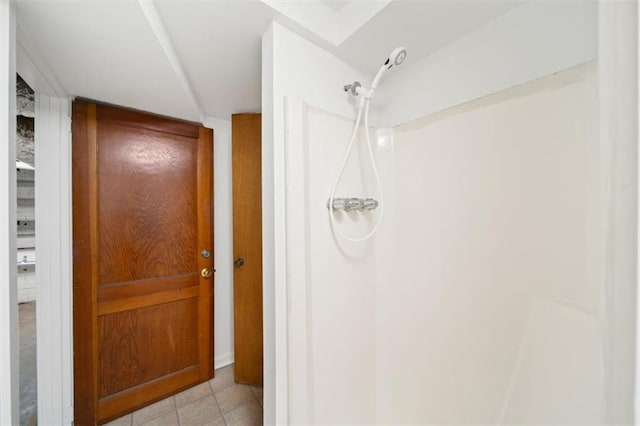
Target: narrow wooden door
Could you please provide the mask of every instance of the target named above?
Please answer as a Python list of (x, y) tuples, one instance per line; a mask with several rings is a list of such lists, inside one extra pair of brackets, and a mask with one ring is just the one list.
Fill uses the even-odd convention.
[(234, 335), (235, 382), (261, 385), (263, 381), (263, 338), (262, 315), (262, 254), (261, 171), (261, 114), (234, 114), (232, 118), (233, 216), (234, 230)]
[(212, 377), (213, 242), (212, 237), (212, 130), (152, 115), (76, 100), (73, 104), (73, 171), (74, 375), (75, 425), (87, 425), (103, 423)]

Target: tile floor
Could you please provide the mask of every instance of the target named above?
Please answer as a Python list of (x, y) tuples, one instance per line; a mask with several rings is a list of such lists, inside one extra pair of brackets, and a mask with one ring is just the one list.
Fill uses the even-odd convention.
[(229, 366), (216, 370), (214, 379), (194, 387), (108, 423), (108, 426), (168, 425), (187, 426), (263, 425), (262, 388), (234, 383), (233, 375), (233, 364)]

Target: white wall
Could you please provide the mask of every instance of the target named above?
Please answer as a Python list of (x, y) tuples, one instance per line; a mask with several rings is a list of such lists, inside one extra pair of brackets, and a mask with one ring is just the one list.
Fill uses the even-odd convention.
[(410, 121), (553, 73), (595, 59), (597, 52), (597, 2), (593, 0), (578, 1), (533, 1), (519, 7), (442, 48), (425, 58), (416, 62), (411, 62), (411, 52), (408, 52), (407, 64), (386, 76), (380, 87), (374, 103), (384, 108), (383, 125), (392, 126)]
[(288, 362), (287, 357), (287, 280), (285, 168), (285, 154), (284, 145), (285, 133), (284, 96), (296, 96), (322, 108), (350, 117), (354, 117), (354, 110), (342, 88), (344, 84), (357, 80), (364, 80), (365, 76), (327, 52), (274, 22), (263, 36), (262, 53), (262, 81), (263, 93), (262, 97), (263, 129), (262, 137), (263, 221), (263, 280), (264, 336), (265, 424), (286, 423), (289, 415), (287, 381)]
[[(351, 121), (315, 108), (307, 107), (301, 102), (288, 98), (286, 150), (287, 160), (287, 241), (289, 347), (290, 421), (294, 424), (371, 424), (375, 422), (376, 390), (375, 382), (376, 294), (375, 284), (378, 268), (373, 240), (365, 243), (348, 243), (333, 233), (329, 223), (326, 202), (341, 164), (353, 125)], [(349, 158), (345, 171), (337, 187), (337, 195), (351, 197), (379, 197), (373, 184), (374, 178), (371, 166), (366, 160), (368, 153), (362, 134)], [(336, 223), (340, 230), (353, 238), (365, 236), (379, 215), (378, 210), (373, 212), (336, 212)]]
[[(356, 245), (333, 241), (324, 205), (333, 180), (331, 165), (338, 166), (353, 122), (290, 98), (286, 106), (287, 240), (290, 422), (303, 424), (364, 423), (398, 424), (481, 423), (600, 423), (604, 418), (600, 277), (602, 272), (599, 205), (596, 77), (592, 63), (391, 130), (379, 129), (375, 142), (387, 201), (383, 224), (373, 242)], [(372, 181), (365, 157), (357, 149), (347, 169), (342, 191), (357, 192)], [(365, 217), (345, 215), (339, 224), (355, 234)]]
[(391, 171), (385, 228), (377, 243), (379, 278), (376, 291), (377, 420), (382, 423), (481, 423), (520, 424), (601, 423), (603, 419), (603, 377), (600, 297), (599, 210), (597, 114), (596, 80), (594, 65), (573, 69), (395, 128), (392, 158), (380, 158)]
[(15, 262), (16, 246), (16, 170), (15, 165), (16, 139), (16, 116), (15, 19), (14, 3), (8, 0), (0, 0), (0, 177), (0, 339), (1, 343), (0, 348), (0, 424), (17, 424), (19, 419), (18, 404), (18, 324), (16, 294), (16, 266)]
[(206, 126), (214, 129), (214, 147), (213, 151), (214, 175), (214, 262), (216, 270), (215, 277), (214, 316), (214, 360), (215, 368), (219, 368), (234, 362), (233, 311), (233, 239), (232, 202), (232, 173), (231, 166), (232, 162), (231, 139), (231, 121), (221, 120), (208, 117)]

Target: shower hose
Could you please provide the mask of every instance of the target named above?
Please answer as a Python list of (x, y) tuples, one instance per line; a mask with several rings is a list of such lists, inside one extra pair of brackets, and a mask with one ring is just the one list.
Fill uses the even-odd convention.
[[(353, 242), (364, 242), (368, 240), (377, 232), (382, 220), (384, 208), (383, 196), (381, 183), (375, 160), (369, 131), (368, 116), (371, 99), (367, 97), (363, 97), (359, 107), (355, 124), (351, 139), (331, 191), (329, 199), (329, 212), (330, 222), (332, 230), (348, 241)], [(353, 237), (345, 234), (340, 228), (336, 222), (335, 217), (335, 212), (333, 208), (333, 203), (337, 186), (343, 174), (346, 164), (354, 145), (363, 113), (364, 110), (364, 127), (369, 155), (375, 177), (378, 192), (380, 200), (379, 205), (380, 208), (377, 220), (374, 227), (365, 235), (361, 237)]]

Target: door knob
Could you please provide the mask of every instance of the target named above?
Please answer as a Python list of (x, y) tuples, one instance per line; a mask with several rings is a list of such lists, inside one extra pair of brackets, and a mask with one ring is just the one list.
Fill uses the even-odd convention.
[(201, 271), (201, 276), (204, 278), (209, 278), (212, 276), (212, 272), (211, 269), (207, 268), (203, 268)]
[(234, 266), (238, 268), (242, 267), (245, 263), (245, 260), (241, 257), (237, 257), (234, 262)]

